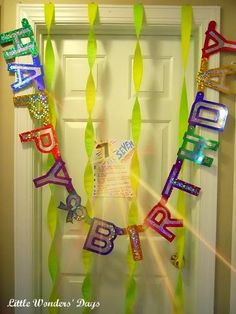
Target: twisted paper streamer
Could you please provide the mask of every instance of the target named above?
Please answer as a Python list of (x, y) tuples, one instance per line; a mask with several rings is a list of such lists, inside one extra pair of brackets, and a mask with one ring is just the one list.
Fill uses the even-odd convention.
[[(182, 59), (184, 73), (181, 96), (180, 104), (179, 119), (179, 146), (183, 145), (182, 144), (184, 134), (188, 127), (188, 103), (186, 81), (186, 74), (189, 52), (190, 42), (192, 23), (192, 7), (188, 5), (182, 6), (181, 15), (181, 37)], [(178, 268), (178, 273), (175, 292), (174, 314), (180, 314), (184, 313), (184, 296), (183, 279), (182, 270), (184, 263), (185, 236), (185, 235), (185, 227), (176, 229), (176, 236), (177, 258), (179, 267)], [(185, 217), (186, 211), (186, 195), (183, 191), (179, 191), (177, 201), (177, 210), (182, 217)], [(184, 166), (182, 169), (182, 175), (184, 170)]]
[[(98, 7), (96, 3), (88, 3), (88, 16), (90, 28), (88, 39), (87, 48), (87, 55), (89, 67), (89, 73), (86, 86), (86, 103), (87, 107), (88, 117), (87, 123), (85, 131), (85, 146), (87, 154), (88, 159), (86, 167), (84, 173), (84, 185), (87, 197), (87, 201), (86, 206), (89, 216), (93, 216), (91, 203), (90, 200), (92, 194), (93, 188), (93, 179), (94, 175), (93, 170), (91, 159), (94, 147), (95, 139), (95, 134), (92, 119), (92, 113), (95, 103), (96, 95), (96, 91), (95, 84), (93, 76), (93, 68), (96, 58), (97, 49), (96, 40), (94, 29), (95, 24), (98, 12)], [(91, 278), (92, 256), (91, 252), (83, 250), (82, 256), (85, 273), (85, 278), (82, 285), (82, 296), (85, 301), (90, 301), (92, 296), (92, 283)], [(82, 313), (89, 313), (91, 309), (85, 307)], [(88, 225), (85, 225), (86, 231), (88, 231)]]
[[(133, 108), (131, 124), (132, 133), (132, 137), (135, 144), (136, 148), (131, 161), (130, 174), (131, 185), (133, 190), (133, 197), (130, 205), (128, 217), (128, 221), (129, 225), (133, 225), (137, 224), (138, 220), (138, 214), (137, 193), (139, 184), (140, 172), (139, 161), (138, 156), (137, 147), (139, 140), (141, 129), (141, 117), (140, 106), (138, 97), (143, 74), (143, 60), (139, 40), (140, 34), (142, 29), (144, 13), (144, 6), (140, 3), (135, 3), (133, 9), (135, 30), (137, 39), (133, 63), (133, 79), (135, 91), (135, 100)], [(128, 268), (128, 279), (126, 291), (125, 308), (125, 313), (129, 314), (133, 313), (133, 308), (135, 303), (136, 291), (136, 281), (134, 277), (136, 269), (136, 263), (133, 258), (130, 247), (129, 246), (127, 258)]]
[[(58, 215), (57, 204), (55, 196), (55, 187), (52, 185), (50, 185), (50, 191), (51, 195), (48, 207), (47, 216), (48, 226), (50, 235), (52, 240), (49, 253), (48, 260), (48, 267), (52, 282), (52, 288), (49, 300), (51, 301), (55, 301), (59, 298), (57, 287), (57, 283), (59, 271), (59, 262), (57, 254), (56, 245), (56, 231), (57, 227)], [(45, 53), (45, 60), (44, 64), (46, 85), (49, 92), (48, 99), (50, 116), (51, 122), (55, 128), (56, 122), (56, 113), (55, 106), (51, 92), (55, 74), (55, 58), (50, 35), (51, 29), (54, 22), (55, 7), (53, 3), (49, 3), (44, 5), (45, 24), (46, 24), (48, 34), (47, 35), (47, 39)], [(53, 157), (50, 154), (47, 161), (47, 168), (51, 168), (54, 163)], [(58, 308), (49, 307), (49, 313), (58, 313)]]

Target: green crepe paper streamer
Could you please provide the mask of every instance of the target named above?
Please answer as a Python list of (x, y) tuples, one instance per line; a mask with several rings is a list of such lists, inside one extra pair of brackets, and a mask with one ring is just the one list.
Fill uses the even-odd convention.
[(45, 52), (45, 75), (46, 83), (48, 90), (51, 90), (55, 74), (55, 57), (51, 39), (50, 35), (48, 35)]
[(96, 91), (94, 79), (91, 71), (90, 71), (87, 82), (86, 87), (86, 98), (87, 110), (89, 114), (90, 115), (93, 109), (95, 103)]
[(93, 66), (95, 62), (96, 56), (97, 46), (94, 33), (92, 30), (89, 35), (88, 43), (87, 48), (88, 61), (90, 69), (92, 69)]
[[(136, 3), (133, 7), (135, 29), (137, 42), (136, 43), (133, 64), (133, 79), (136, 96), (133, 108), (131, 124), (132, 136), (133, 140), (135, 144), (136, 148), (131, 160), (130, 173), (130, 179), (132, 188), (134, 195), (131, 202), (129, 209), (128, 217), (128, 221), (129, 225), (137, 224), (138, 220), (138, 213), (137, 194), (140, 178), (140, 171), (138, 155), (137, 148), (141, 131), (141, 117), (140, 106), (138, 96), (143, 75), (143, 59), (142, 55), (139, 41), (139, 37), (141, 32), (143, 23), (144, 9), (142, 3)], [(135, 275), (137, 264), (133, 259), (133, 258), (130, 246), (129, 245), (127, 257), (128, 271), (128, 280), (126, 289), (125, 304), (125, 313), (130, 314), (134, 313), (134, 307), (136, 296), (137, 285), (136, 284)]]
[(85, 133), (85, 146), (88, 157), (91, 158), (93, 152), (94, 146), (94, 142), (95, 136), (93, 124), (91, 118), (89, 118), (86, 126)]
[(138, 207), (136, 201), (131, 201), (130, 209), (129, 210), (128, 223), (129, 225), (133, 225), (137, 224), (138, 220)]
[(134, 312), (133, 308), (135, 303), (136, 289), (136, 281), (134, 277), (132, 276), (133, 277), (129, 277), (127, 287), (126, 297), (125, 304), (125, 312), (126, 314), (130, 314), (134, 313)]
[(174, 313), (177, 314), (183, 314), (184, 312), (184, 292), (183, 285), (182, 270), (180, 270), (178, 274), (177, 282), (175, 292), (175, 296)]
[[(186, 81), (185, 75), (186, 73), (189, 51), (191, 34), (192, 22), (192, 7), (188, 5), (182, 6), (181, 15), (181, 37), (182, 59), (183, 66), (184, 70), (184, 74), (182, 86), (180, 105), (179, 120), (179, 137), (178, 141), (180, 146), (182, 145), (184, 133), (185, 133), (188, 127), (188, 103)], [(178, 260), (180, 268), (178, 271), (178, 275), (175, 292), (174, 314), (184, 314), (184, 292), (182, 272), (183, 260), (184, 256), (185, 242), (185, 229), (184, 227), (176, 231), (176, 243)], [(184, 192), (179, 191), (177, 201), (177, 210), (179, 214), (183, 217), (185, 217), (186, 211), (186, 196)], [(184, 167), (182, 167), (182, 175), (184, 171)]]
[[(94, 174), (93, 167), (91, 162), (91, 158), (94, 150), (95, 134), (92, 120), (91, 115), (95, 104), (96, 94), (96, 89), (94, 80), (93, 75), (93, 67), (95, 63), (96, 59), (97, 49), (96, 37), (94, 31), (94, 24), (96, 20), (98, 12), (98, 8), (97, 4), (93, 3), (88, 3), (88, 16), (90, 27), (87, 46), (87, 57), (90, 70), (86, 85), (86, 101), (88, 116), (87, 125), (86, 125), (84, 141), (85, 141), (85, 146), (88, 159), (87, 164), (85, 168), (84, 175), (84, 187), (86, 192), (87, 198), (87, 202), (86, 206), (89, 216), (91, 216), (93, 210), (90, 202), (90, 198), (92, 194), (94, 181)], [(93, 258), (91, 252), (83, 251), (82, 256), (84, 269), (86, 274), (82, 284), (81, 290), (82, 296), (86, 302), (91, 301), (92, 295), (92, 280), (91, 271)], [(91, 309), (89, 307), (85, 307), (82, 312), (82, 313), (86, 314), (91, 312)], [(88, 231), (88, 225), (84, 228)]]
[(188, 100), (187, 95), (186, 80), (184, 75), (182, 87), (180, 104), (179, 119), (179, 139), (178, 144), (179, 142), (179, 147), (182, 146), (183, 138), (184, 135), (187, 130), (188, 126)]
[[(52, 239), (48, 257), (48, 268), (49, 272), (52, 282), (52, 289), (50, 294), (49, 301), (55, 301), (59, 298), (57, 286), (57, 283), (59, 271), (59, 262), (57, 254), (56, 243), (56, 234), (58, 214), (56, 201), (55, 194), (55, 188), (50, 185), (50, 190), (51, 196), (48, 207), (47, 216), (48, 226), (50, 235)], [(55, 57), (51, 40), (50, 35), (51, 28), (54, 21), (54, 17), (55, 9), (54, 4), (49, 3), (44, 5), (45, 22), (47, 27), (48, 35), (46, 44), (45, 55), (45, 60), (44, 64), (46, 85), (48, 90), (51, 91), (54, 78), (55, 74)], [(50, 117), (51, 122), (55, 128), (56, 122), (56, 110), (52, 94), (50, 92), (48, 96), (49, 101), (49, 105)], [(48, 170), (53, 165), (54, 161), (50, 154), (47, 161)], [(58, 308), (49, 307), (48, 312), (52, 314), (59, 312)]]
[(54, 21), (55, 13), (55, 8), (53, 3), (48, 3), (44, 5), (44, 11), (45, 21), (48, 33), (50, 33), (52, 25)]
[(141, 117), (140, 106), (138, 98), (136, 96), (135, 103), (133, 108), (131, 124), (132, 133), (132, 137), (135, 145), (138, 143), (141, 130)]
[(89, 3), (88, 6), (88, 14), (90, 26), (93, 26), (96, 20), (98, 12), (98, 6), (97, 4), (92, 2), (93, 3)]
[(192, 6), (188, 5), (184, 5), (183, 7), (182, 5), (181, 16), (181, 39), (182, 55), (182, 59), (184, 70), (185, 71), (186, 71), (188, 59), (190, 43), (191, 32), (192, 28)]
[(143, 4), (141, 3), (136, 3), (133, 8), (134, 12), (134, 20), (136, 35), (138, 39), (139, 37), (142, 29), (143, 21), (144, 11)]
[(138, 94), (140, 87), (143, 74), (143, 60), (140, 46), (139, 42), (137, 42), (134, 56), (133, 67), (133, 78), (136, 94)]
[(130, 172), (131, 172), (130, 177), (131, 185), (134, 193), (136, 196), (137, 192), (140, 178), (140, 170), (138, 156), (137, 150), (135, 150), (131, 160)]
[(91, 197), (92, 193), (94, 180), (93, 179), (93, 167), (91, 161), (89, 160), (86, 166), (84, 174), (84, 184), (85, 190), (87, 194), (88, 197)]

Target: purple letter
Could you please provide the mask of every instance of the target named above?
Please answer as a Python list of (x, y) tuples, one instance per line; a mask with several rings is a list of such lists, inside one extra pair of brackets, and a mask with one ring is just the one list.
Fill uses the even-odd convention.
[(113, 243), (117, 235), (116, 232), (116, 227), (115, 225), (111, 223), (97, 218), (93, 218), (91, 224), (90, 229), (88, 234), (84, 245), (84, 249), (98, 254), (105, 255), (109, 254), (113, 249), (114, 245)]
[[(37, 188), (45, 185), (49, 183), (66, 186), (67, 191), (70, 192), (74, 190), (73, 185), (72, 187), (71, 179), (68, 174), (64, 161), (60, 158), (59, 158), (57, 159), (56, 159), (54, 164), (46, 174), (33, 180), (35, 185)], [(64, 176), (60, 176), (59, 173), (62, 172)]]

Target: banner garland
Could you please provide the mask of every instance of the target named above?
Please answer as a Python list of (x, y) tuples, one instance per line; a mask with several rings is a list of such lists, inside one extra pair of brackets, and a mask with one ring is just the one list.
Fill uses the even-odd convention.
[[(204, 94), (204, 87), (211, 87), (221, 91), (218, 85), (222, 85), (227, 88), (224, 78), (225, 71), (215, 71), (220, 79), (219, 84), (214, 87), (210, 84), (211, 76), (208, 71), (208, 60), (211, 55), (223, 51), (231, 51), (236, 52), (236, 42), (227, 40), (216, 31), (216, 22), (212, 21), (209, 23), (202, 52), (201, 68), (198, 74), (198, 89), (188, 119), (188, 127), (184, 135), (183, 142), (177, 154), (177, 158), (170, 172), (162, 191), (162, 196), (158, 203), (147, 214), (142, 225), (129, 226), (125, 228), (117, 226), (110, 222), (96, 218), (90, 218), (87, 207), (81, 206), (81, 199), (75, 190), (64, 161), (61, 156), (54, 124), (52, 110), (49, 116), (47, 106), (50, 102), (47, 98), (48, 93), (44, 87), (43, 80), (43, 68), (40, 62), (37, 48), (32, 29), (27, 19), (22, 19), (22, 28), (0, 34), (0, 45), (13, 44), (13, 47), (4, 51), (3, 56), (8, 65), (8, 71), (16, 73), (16, 81), (11, 85), (14, 93), (23, 90), (27, 86), (34, 85), (37, 93), (28, 95), (14, 97), (14, 104), (21, 107), (24, 102), (28, 106), (31, 116), (42, 122), (43, 127), (38, 129), (21, 133), (19, 138), (24, 142), (33, 141), (40, 152), (48, 154), (54, 158), (54, 162), (45, 175), (34, 179), (35, 186), (39, 187), (49, 184), (64, 186), (68, 193), (65, 205), (62, 201), (57, 207), (68, 212), (66, 222), (83, 221), (91, 225), (83, 248), (88, 251), (107, 256), (113, 250), (116, 237), (123, 235), (135, 235), (139, 249), (141, 246), (137, 236), (138, 232), (144, 231), (146, 227), (150, 227), (170, 242), (172, 242), (176, 236), (172, 229), (183, 227), (183, 220), (174, 218), (166, 205), (174, 187), (195, 196), (199, 195), (200, 188), (178, 178), (185, 159), (201, 165), (210, 167), (213, 159), (204, 154), (207, 149), (217, 150), (220, 143), (195, 134), (196, 127), (210, 129), (219, 132), (224, 130), (228, 112), (227, 107), (223, 104), (206, 100)], [(87, 83), (92, 86), (86, 96), (88, 100), (88, 112), (92, 111), (93, 103), (91, 99), (96, 96), (91, 88), (95, 88), (91, 72)], [(13, 59), (25, 55), (32, 55), (32, 64), (8, 63)], [(56, 260), (54, 256), (51, 260), (52, 271), (51, 275), (55, 280), (57, 271), (54, 264)], [(85, 188), (90, 196), (90, 183), (86, 180)], [(93, 135), (91, 120), (86, 132)], [(85, 172), (91, 180), (90, 167), (87, 167)], [(88, 156), (92, 153), (88, 144), (86, 148)], [(90, 70), (95, 60), (93, 55), (91, 59)], [(22, 38), (28, 38), (29, 42), (23, 44)], [(187, 148), (188, 143), (192, 144), (193, 150)], [(55, 231), (55, 218), (51, 226)], [(95, 19), (93, 7), (91, 16)], [(94, 46), (93, 34), (90, 39)], [(89, 272), (90, 261), (86, 264)], [(55, 206), (55, 198), (50, 206)], [(129, 285), (133, 289), (134, 281)], [(135, 143), (139, 141), (137, 135)], [(139, 54), (142, 55), (138, 46)], [(91, 143), (91, 138), (87, 142)]]

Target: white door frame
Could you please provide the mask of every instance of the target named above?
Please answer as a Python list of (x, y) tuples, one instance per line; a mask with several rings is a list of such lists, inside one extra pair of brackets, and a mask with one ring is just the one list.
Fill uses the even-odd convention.
[[(15, 183), (14, 202), (15, 218), (15, 297), (21, 299), (26, 298), (30, 299), (37, 295), (37, 286), (35, 289), (35, 271), (39, 266), (34, 258), (34, 232), (36, 216), (32, 210), (36, 201), (34, 198), (34, 190), (32, 182), (33, 169), (34, 167), (32, 149), (23, 149), (18, 137), (19, 133), (30, 130), (34, 128), (26, 108), (15, 108)], [(196, 290), (195, 309), (194, 313), (203, 313), (213, 314), (214, 308), (214, 293), (215, 255), (202, 245), (197, 248), (196, 269), (196, 278), (210, 278), (213, 280), (199, 280)], [(214, 192), (217, 188), (217, 157), (215, 157), (214, 162), (216, 166), (206, 172), (203, 168), (199, 172), (204, 172), (204, 176), (200, 176), (200, 185), (203, 192), (199, 201), (204, 206), (205, 210), (200, 212), (198, 217), (199, 223), (198, 231), (211, 246), (215, 248), (216, 238), (216, 225), (217, 201), (214, 197), (215, 193), (204, 194), (205, 188), (211, 186)], [(145, 8), (145, 23), (149, 26), (167, 27), (171, 29), (176, 33), (176, 29), (180, 29), (181, 19), (181, 6), (155, 6), (147, 5)], [(108, 27), (117, 26), (133, 26), (133, 7), (129, 5), (100, 5), (99, 10), (100, 26)], [(87, 11), (87, 5), (71, 5), (67, 4), (63, 5), (56, 4), (56, 14), (55, 21), (57, 25), (75, 25), (88, 26)], [(220, 29), (220, 8), (217, 6), (194, 6), (193, 11), (194, 27), (197, 32), (200, 51), (204, 38), (204, 34), (210, 20), (215, 20), (217, 23), (217, 28)], [(21, 18), (27, 18), (36, 33), (38, 25), (44, 25), (44, 9), (42, 4), (18, 4), (16, 26), (21, 27)], [(207, 93), (207, 99), (215, 101), (218, 101), (218, 93), (210, 89)], [(210, 66), (215, 67), (219, 66), (219, 53), (210, 58)], [(213, 138), (215, 139), (219, 138), (217, 134)], [(208, 225), (208, 221), (211, 221), (211, 226)], [(24, 289), (21, 288), (23, 283)]]

